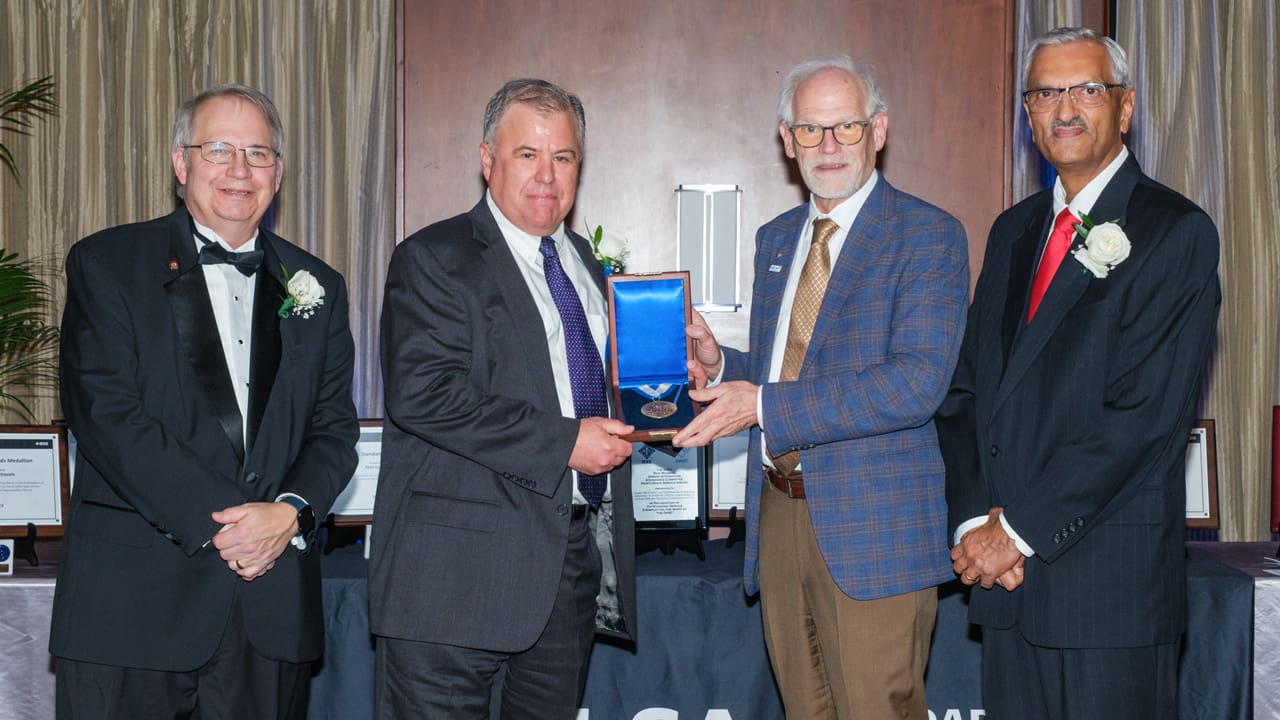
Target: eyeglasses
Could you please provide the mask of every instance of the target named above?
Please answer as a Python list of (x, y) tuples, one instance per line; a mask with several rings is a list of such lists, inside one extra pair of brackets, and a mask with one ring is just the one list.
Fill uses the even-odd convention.
[(199, 148), (201, 156), (205, 161), (215, 164), (229, 164), (237, 152), (243, 152), (246, 162), (249, 166), (261, 168), (274, 167), (280, 155), (272, 148), (261, 146), (251, 146), (244, 148), (238, 148), (232, 144), (220, 141), (212, 141), (197, 145), (182, 146), (187, 149)]
[(1124, 87), (1124, 85), (1113, 83), (1090, 82), (1062, 88), (1038, 88), (1025, 91), (1022, 95), (1027, 107), (1033, 112), (1042, 112), (1056, 108), (1063, 92), (1068, 93), (1075, 105), (1083, 107), (1096, 107), (1102, 105), (1107, 97), (1107, 92), (1111, 89)]
[(863, 138), (866, 128), (869, 124), (870, 120), (853, 120), (830, 126), (821, 126), (814, 124), (802, 124), (789, 126), (790, 131), (796, 143), (803, 148), (812, 148), (821, 145), (827, 131), (831, 131), (836, 142), (842, 145), (849, 146), (858, 144)]

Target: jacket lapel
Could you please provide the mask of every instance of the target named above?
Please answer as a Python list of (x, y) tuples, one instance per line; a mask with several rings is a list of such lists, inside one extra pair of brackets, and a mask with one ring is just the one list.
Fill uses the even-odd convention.
[(831, 259), (834, 264), (806, 354), (806, 362), (823, 344), (845, 308), (848, 296), (857, 284), (856, 279), (863, 271), (857, 259), (880, 256), (878, 249), (887, 236), (885, 222), (893, 213), (890, 203), (890, 195), (894, 191), (884, 178), (880, 177), (849, 230), (839, 256)]
[(242, 418), (236, 402), (230, 373), (227, 367), (204, 277), (198, 264), (190, 217), (184, 209), (169, 215), (170, 229), (169, 267), (172, 275), (165, 285), (181, 347), (190, 364), (201, 394), (212, 409), (239, 461), (243, 462), (245, 452)]
[(247, 427), (248, 451), (252, 451), (262, 422), (277, 374), (282, 351), (281, 320), (277, 311), (286, 296), (280, 262), (273, 246), (272, 236), (264, 229), (259, 231), (259, 246), (264, 252), (264, 262), (255, 275), (256, 285), (255, 289), (251, 341), (250, 378), (246, 421)]
[(531, 377), (546, 378), (549, 382), (539, 383), (537, 389), (540, 408), (559, 413), (559, 400), (554, 383), (549, 380), (554, 377), (541, 315), (519, 268), (485, 200), (481, 199), (468, 215), (473, 227), (473, 239), (482, 246), (481, 255), (486, 268), (485, 274), (494, 280), (513, 321), (515, 347), (512, 352), (525, 358), (531, 367)]
[(762, 229), (760, 240), (766, 257), (764, 270), (757, 272), (756, 279), (759, 302), (757, 307), (752, 308), (753, 335), (762, 339), (757, 346), (767, 351), (754, 354), (756, 379), (760, 383), (767, 381), (774, 342), (781, 322), (789, 322), (789, 318), (780, 318), (780, 308), (791, 266), (794, 261), (800, 235), (808, 215), (808, 204), (794, 209), (774, 223), (767, 225)]

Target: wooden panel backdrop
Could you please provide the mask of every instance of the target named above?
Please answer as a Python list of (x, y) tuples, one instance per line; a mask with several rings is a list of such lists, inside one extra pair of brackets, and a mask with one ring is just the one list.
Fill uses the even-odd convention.
[[(991, 221), (1008, 203), (1009, 111), (1013, 99), (1012, 0), (807, 0), (800, 2), (748, 0), (524, 0), (472, 0), (466, 3), (401, 0), (399, 50), (400, 173), (397, 240), (428, 223), (469, 209), (483, 193), (478, 154), (484, 103), (505, 80), (530, 75), (555, 81), (583, 98), (587, 120), (587, 144), (577, 207), (569, 222), (575, 230), (602, 223), (631, 238), (630, 271), (671, 269), (675, 263), (675, 189), (678, 184), (721, 183), (741, 185), (744, 247), (741, 262), (745, 301), (749, 300), (751, 254), (756, 227), (807, 198), (797, 174), (783, 152), (774, 113), (780, 82), (791, 66), (813, 57), (842, 52), (873, 62), (889, 103), (889, 132), (879, 168), (892, 183), (958, 215), (967, 230), (975, 279)], [(712, 318), (713, 327), (731, 344), (745, 345), (746, 312)]]

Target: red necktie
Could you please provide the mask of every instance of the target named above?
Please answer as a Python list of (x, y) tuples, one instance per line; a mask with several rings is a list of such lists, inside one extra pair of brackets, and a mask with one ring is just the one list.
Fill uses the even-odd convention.
[(1054, 276), (1072, 243), (1074, 232), (1073, 225), (1079, 220), (1065, 207), (1056, 217), (1054, 227), (1033, 281), (1027, 320), (1030, 323)]

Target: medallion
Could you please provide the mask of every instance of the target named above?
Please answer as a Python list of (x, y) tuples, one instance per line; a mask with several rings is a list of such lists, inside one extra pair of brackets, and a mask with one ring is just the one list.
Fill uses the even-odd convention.
[(655, 419), (661, 419), (669, 417), (676, 413), (678, 408), (676, 404), (668, 401), (660, 400), (654, 400), (643, 405), (640, 409), (641, 413), (647, 417)]

